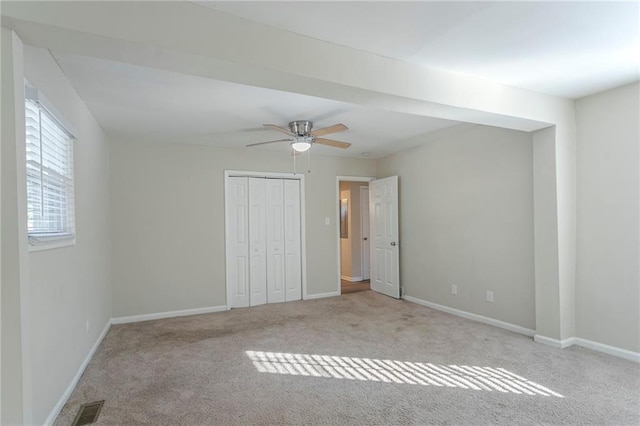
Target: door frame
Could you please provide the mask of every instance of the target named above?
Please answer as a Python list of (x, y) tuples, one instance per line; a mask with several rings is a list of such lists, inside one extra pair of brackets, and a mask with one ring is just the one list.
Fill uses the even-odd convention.
[(226, 309), (230, 311), (229, 295), (231, 292), (229, 274), (227, 267), (229, 260), (229, 243), (227, 239), (228, 221), (227, 208), (229, 191), (228, 187), (229, 177), (235, 177), (261, 178), (270, 179), (287, 179), (300, 181), (300, 207), (301, 249), (301, 262), (302, 300), (307, 300), (307, 279), (306, 256), (306, 226), (305, 222), (306, 218), (305, 185), (305, 174), (270, 172), (242, 171), (234, 170), (224, 170), (224, 192), (223, 196), (224, 202), (224, 228), (225, 250), (225, 297)]
[[(369, 236), (369, 246), (371, 241), (370, 238), (370, 208), (369, 204), (370, 200), (370, 190), (369, 186), (360, 186), (360, 205), (361, 235), (363, 235), (365, 230), (366, 229)], [(361, 275), (364, 281), (370, 279), (370, 272), (368, 277), (366, 276), (365, 271), (365, 252), (363, 249), (364, 241), (361, 237), (360, 243), (361, 249)], [(369, 217), (367, 221), (369, 229), (365, 228), (363, 219), (365, 216), (361, 213), (365, 210), (362, 208), (366, 205), (369, 213)], [(370, 271), (371, 257), (371, 249), (366, 256), (368, 256), (369, 260), (369, 269)], [(362, 200), (364, 200), (363, 192), (367, 194), (366, 203)]]
[(340, 233), (340, 209), (339, 205), (340, 197), (340, 190), (339, 186), (341, 181), (352, 182), (370, 182), (376, 179), (375, 177), (349, 176), (336, 176), (335, 191), (335, 195), (334, 199), (336, 204), (335, 213), (335, 233), (334, 233), (336, 240), (336, 257), (337, 261), (336, 268), (336, 280), (337, 285), (336, 290), (337, 295), (341, 295), (341, 272), (340, 270), (341, 266)]

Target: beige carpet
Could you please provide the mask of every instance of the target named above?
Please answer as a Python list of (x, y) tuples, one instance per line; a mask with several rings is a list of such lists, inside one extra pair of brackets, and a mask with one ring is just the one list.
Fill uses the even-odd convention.
[(209, 425), (256, 424), (368, 424), (585, 424), (636, 425), (640, 423), (640, 365), (579, 347), (560, 350), (535, 343), (527, 337), (366, 291), (334, 298), (269, 305), (211, 314), (113, 326), (58, 418), (55, 425), (70, 425), (81, 403), (106, 399), (97, 424)]

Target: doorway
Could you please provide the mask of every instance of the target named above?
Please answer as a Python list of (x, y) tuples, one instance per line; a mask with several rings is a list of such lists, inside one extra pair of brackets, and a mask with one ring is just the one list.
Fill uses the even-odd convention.
[(369, 188), (369, 182), (372, 178), (338, 177), (338, 198), (337, 202), (338, 210), (339, 254), (339, 272), (340, 276), (338, 290), (340, 294), (350, 293), (370, 290), (370, 263)]

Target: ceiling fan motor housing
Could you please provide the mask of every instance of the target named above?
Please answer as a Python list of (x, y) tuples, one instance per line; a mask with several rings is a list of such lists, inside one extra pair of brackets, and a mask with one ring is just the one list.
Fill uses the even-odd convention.
[(313, 125), (311, 121), (294, 121), (289, 123), (289, 125), (291, 132), (298, 136), (308, 136), (311, 131)]
[(286, 141), (290, 143), (293, 149), (299, 152), (307, 151), (312, 145), (316, 143), (344, 149), (348, 148), (351, 144), (346, 142), (337, 141), (320, 137), (332, 133), (348, 130), (348, 127), (341, 123), (336, 124), (313, 131), (313, 122), (306, 120), (297, 120), (289, 123), (289, 130), (274, 124), (263, 124), (263, 126), (286, 134), (288, 138), (250, 144), (246, 146), (254, 146)]

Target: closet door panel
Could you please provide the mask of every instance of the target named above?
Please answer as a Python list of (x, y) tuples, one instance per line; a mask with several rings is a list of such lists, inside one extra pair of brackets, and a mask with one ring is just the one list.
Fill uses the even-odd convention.
[(267, 279), (267, 303), (273, 303), (283, 302), (286, 300), (285, 293), (285, 258), (284, 235), (284, 187), (282, 179), (268, 179), (266, 182), (266, 204), (267, 208), (266, 217)]
[(230, 177), (228, 183), (228, 190), (226, 207), (227, 223), (227, 270), (228, 288), (230, 292), (229, 303), (231, 307), (244, 307), (249, 306), (249, 259), (248, 214), (248, 179), (244, 177)]
[(254, 306), (267, 303), (266, 244), (266, 180), (262, 178), (249, 178), (249, 272), (250, 306)]
[(300, 209), (300, 181), (296, 180), (284, 180), (284, 207), (285, 251), (286, 255), (285, 262), (285, 281), (286, 293), (285, 297), (286, 301), (299, 300), (302, 298), (301, 255), (301, 232)]

